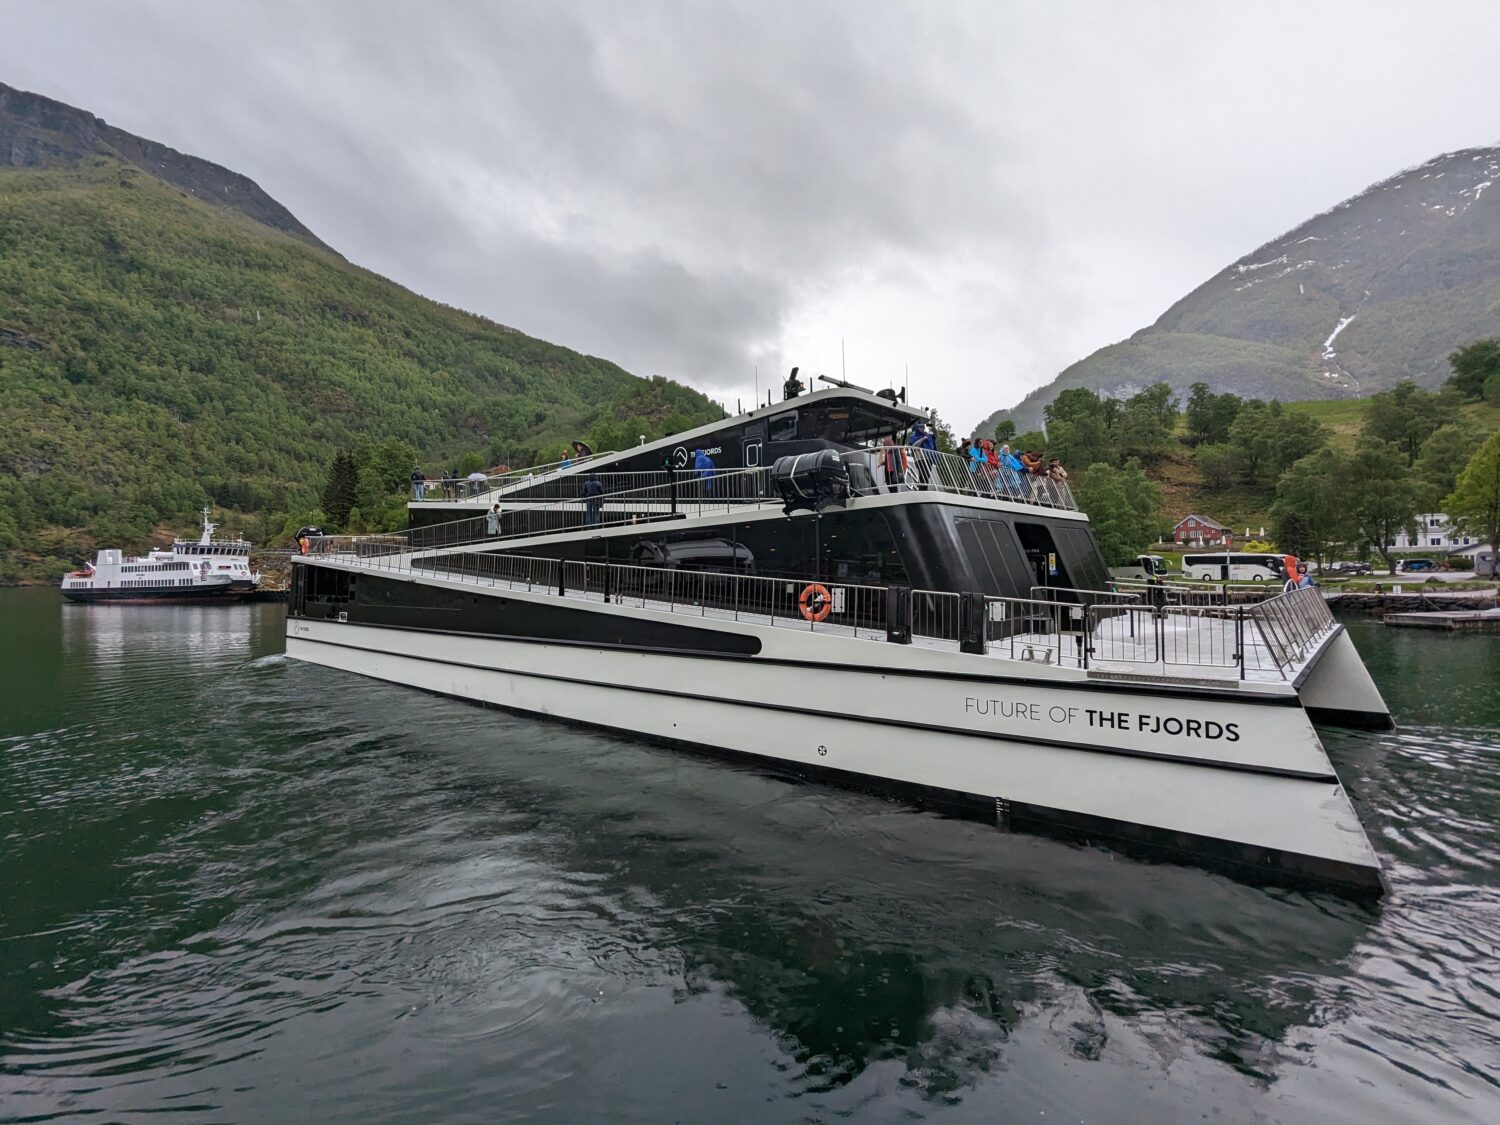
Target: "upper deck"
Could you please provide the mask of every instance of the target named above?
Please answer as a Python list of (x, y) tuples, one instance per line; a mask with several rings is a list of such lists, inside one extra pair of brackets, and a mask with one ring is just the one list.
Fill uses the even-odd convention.
[[(730, 502), (756, 503), (775, 497), (764, 474), (780, 457), (829, 449), (838, 452), (848, 468), (854, 496), (896, 491), (932, 490), (1071, 511), (1077, 510), (1066, 481), (993, 471), (956, 456), (905, 445), (912, 424), (928, 419), (924, 412), (856, 388), (840, 387), (789, 399), (628, 450), (469, 479), (430, 479), (409, 504), (413, 525), (434, 522), (417, 514), (440, 506), (461, 511), (580, 499), (584, 482), (592, 477), (603, 484), (608, 498), (638, 496), (648, 489), (675, 489), (686, 499), (701, 493)], [(713, 462), (708, 477), (694, 467), (700, 450)]]
[[(781, 505), (767, 467), (697, 470), (657, 469), (606, 472), (590, 463), (516, 477), (512, 474), (473, 481), (427, 484), (423, 498), (407, 504), (413, 527), (477, 517), (497, 505), (505, 512), (545, 506), (582, 511), (585, 483), (595, 479), (604, 489), (595, 499), (614, 507), (633, 504), (711, 504), (719, 507)], [(1080, 511), (1066, 480), (991, 472), (957, 455), (902, 446), (838, 451), (850, 474), (850, 498), (907, 493), (940, 493), (1069, 513)]]

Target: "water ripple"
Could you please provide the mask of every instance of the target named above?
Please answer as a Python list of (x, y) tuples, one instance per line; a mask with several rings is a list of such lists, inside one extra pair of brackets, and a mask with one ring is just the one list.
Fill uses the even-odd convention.
[[(1329, 896), (1250, 888), (1220, 876), (947, 820), (891, 802), (413, 694), (282, 659), (275, 607), (219, 617), (65, 614), (56, 622), (69, 694), (16, 712), (26, 725), (0, 730), (0, 987), (0, 1120), (169, 1113), (195, 1118), (284, 1119), (293, 1089), (300, 1117), (335, 1120), (646, 1119), (1006, 1118), (1482, 1121), (1493, 1118), (1500, 1079), (1500, 737), (1483, 692), (1467, 692), (1445, 717), (1399, 678), (1381, 681), (1414, 720), (1392, 735), (1325, 735), (1386, 863), (1393, 892), (1377, 909)], [(1462, 676), (1475, 650), (1432, 647), (1422, 666)], [(1359, 635), (1377, 669), (1406, 666), (1391, 637)]]

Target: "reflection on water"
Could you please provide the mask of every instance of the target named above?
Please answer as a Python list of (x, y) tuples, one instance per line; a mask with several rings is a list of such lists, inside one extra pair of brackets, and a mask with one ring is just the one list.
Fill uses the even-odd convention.
[[(1391, 735), (1326, 735), (1388, 866), (1394, 893), (1379, 907), (1239, 885), (1219, 876), (996, 831), (871, 798), (393, 689), (280, 658), (280, 607), (63, 609), (31, 592), (0, 592), (0, 614), (25, 626), (0, 644), (0, 682), (10, 686), (0, 730), (0, 989), (0, 1118), (155, 1110), (244, 1119), (801, 1119), (831, 1116), (1079, 1120), (1486, 1120), (1495, 1117), (1500, 1046), (1494, 936), (1500, 917), (1498, 646), (1487, 640), (1355, 630), (1404, 727)], [(38, 666), (49, 669), (59, 690), (38, 691)]]

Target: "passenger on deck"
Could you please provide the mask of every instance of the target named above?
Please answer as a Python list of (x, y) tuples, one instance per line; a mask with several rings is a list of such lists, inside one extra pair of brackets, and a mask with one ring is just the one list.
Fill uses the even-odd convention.
[(1022, 479), (1025, 470), (1021, 461), (1012, 453), (1010, 445), (1006, 443), (1001, 446), (999, 453), (1000, 481), (1004, 490), (1010, 497), (1019, 498), (1023, 495), (1022, 486)]
[(581, 495), (584, 501), (584, 526), (598, 526), (601, 522), (601, 510), (606, 488), (596, 473), (590, 473), (581, 488)]
[(923, 422), (918, 421), (913, 424), (907, 444), (911, 449), (911, 474), (919, 486), (926, 486), (929, 480), (936, 447), (935, 437)]
[(469, 492), (471, 496), (477, 496), (485, 491), (486, 477), (482, 470), (475, 470), (469, 474), (468, 478), (469, 484)]
[(996, 492), (998, 478), (1000, 470), (1000, 463), (999, 456), (992, 439), (983, 439), (974, 455), (974, 459), (985, 486), (992, 493)]
[(1023, 485), (1031, 499), (1039, 499), (1046, 495), (1045, 464), (1042, 455), (1033, 449), (1022, 452), (1020, 459), (1023, 467)]
[(486, 532), (490, 537), (498, 536), (501, 522), (501, 512), (498, 503), (492, 507), (491, 511), (486, 514)]
[(560, 469), (565, 470), (571, 468), (573, 463), (571, 455), (571, 450), (565, 448), (560, 464)]
[(1055, 505), (1061, 504), (1067, 493), (1067, 479), (1068, 475), (1058, 458), (1054, 457), (1049, 462), (1043, 476), (1039, 481), (1047, 500)]
[(414, 467), (410, 477), (412, 488), (412, 495), (414, 500), (421, 501), (425, 499), (426, 478), (420, 467)]
[(702, 488), (705, 495), (712, 492), (712, 482), (716, 474), (714, 462), (708, 454), (702, 449), (696, 449), (694, 453), (694, 468), (697, 476), (702, 483)]
[(972, 438), (965, 438), (955, 451), (957, 456), (962, 459), (964, 466), (972, 474), (974, 467), (972, 457), (972, 451), (976, 444)]
[(880, 478), (886, 492), (897, 492), (902, 484), (906, 454), (904, 450), (896, 445), (893, 436), (887, 435), (882, 438), (880, 450)]

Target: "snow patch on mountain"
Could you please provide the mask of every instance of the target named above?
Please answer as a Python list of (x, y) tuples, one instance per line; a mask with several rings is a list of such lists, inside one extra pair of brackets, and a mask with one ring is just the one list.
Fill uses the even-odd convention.
[(1356, 319), (1357, 313), (1347, 317), (1341, 318), (1333, 330), (1323, 343), (1323, 359), (1332, 360), (1337, 355), (1332, 346), (1340, 333), (1351, 323)]
[(1234, 267), (1235, 272), (1242, 275), (1247, 272), (1261, 269), (1278, 264), (1285, 264), (1288, 257), (1284, 254), (1276, 258), (1264, 262), (1240, 264)]

